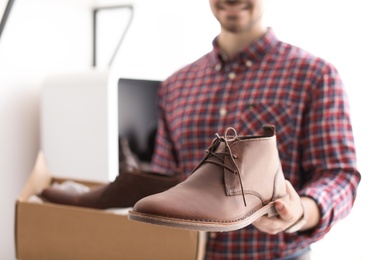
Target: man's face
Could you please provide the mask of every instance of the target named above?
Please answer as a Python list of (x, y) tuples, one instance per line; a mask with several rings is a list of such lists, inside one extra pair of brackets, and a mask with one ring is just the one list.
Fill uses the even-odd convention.
[(256, 24), (262, 17), (263, 13), (263, 0), (209, 0), (212, 12), (216, 18), (220, 23), (223, 30), (234, 33), (246, 32), (253, 28)]

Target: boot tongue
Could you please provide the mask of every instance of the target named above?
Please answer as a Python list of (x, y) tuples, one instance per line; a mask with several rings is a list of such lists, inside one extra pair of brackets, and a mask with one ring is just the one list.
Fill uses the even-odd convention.
[[(215, 150), (216, 153), (226, 152), (226, 142), (221, 140), (218, 145), (216, 149)], [(233, 143), (234, 143), (238, 141), (240, 141), (240, 139), (236, 137), (235, 139), (233, 136), (227, 136), (228, 140), (227, 138), (228, 141), (227, 141), (230, 147)]]
[(226, 148), (226, 143), (222, 141), (219, 141), (219, 143), (215, 151), (216, 153), (220, 153), (225, 152)]
[[(223, 153), (227, 151), (226, 146), (226, 142), (221, 140), (220, 141), (216, 141), (220, 143), (218, 144), (216, 149), (213, 151), (216, 153)], [(232, 136), (228, 136), (228, 141), (227, 141), (229, 145), (230, 146), (236, 142), (240, 141), (242, 139), (237, 138), (237, 136), (234, 140)]]

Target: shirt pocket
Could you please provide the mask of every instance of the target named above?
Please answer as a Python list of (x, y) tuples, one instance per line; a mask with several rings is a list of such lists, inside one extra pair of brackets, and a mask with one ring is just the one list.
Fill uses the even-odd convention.
[(296, 120), (295, 119), (294, 113), (298, 113), (296, 109), (289, 105), (278, 103), (274, 103), (270, 104), (266, 103), (254, 103), (250, 104), (246, 104), (242, 109), (240, 119), (240, 134), (249, 135), (256, 135), (260, 133), (263, 125), (268, 124), (274, 125), (276, 133), (278, 147), (280, 156), (282, 160), (291, 160), (292, 153), (294, 148), (295, 130), (294, 126)]

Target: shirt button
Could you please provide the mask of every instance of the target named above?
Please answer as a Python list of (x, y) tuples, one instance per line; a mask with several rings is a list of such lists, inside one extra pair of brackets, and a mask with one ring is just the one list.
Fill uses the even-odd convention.
[(247, 67), (251, 67), (253, 64), (254, 63), (250, 60), (247, 60), (245, 63), (245, 64)]
[(228, 75), (228, 78), (232, 80), (235, 79), (236, 75), (234, 72), (230, 72)]
[(226, 107), (225, 109), (224, 107), (220, 109), (219, 112), (220, 116), (225, 116), (227, 113)]
[(215, 70), (220, 71), (222, 66), (219, 62), (215, 67)]
[(209, 235), (210, 239), (215, 239), (217, 236), (218, 235), (214, 232), (210, 232)]

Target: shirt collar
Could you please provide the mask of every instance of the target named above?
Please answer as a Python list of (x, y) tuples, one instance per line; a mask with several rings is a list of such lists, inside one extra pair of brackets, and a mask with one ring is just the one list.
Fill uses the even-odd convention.
[[(246, 60), (250, 60), (254, 62), (263, 58), (267, 52), (268, 52), (277, 44), (278, 40), (272, 28), (267, 28), (266, 34), (261, 37), (249, 45), (242, 51), (235, 56), (234, 60), (240, 60), (244, 59)], [(219, 49), (217, 37), (212, 41), (213, 47), (213, 61), (214, 65), (219, 63), (223, 63), (228, 62), (223, 59), (220, 48)]]

